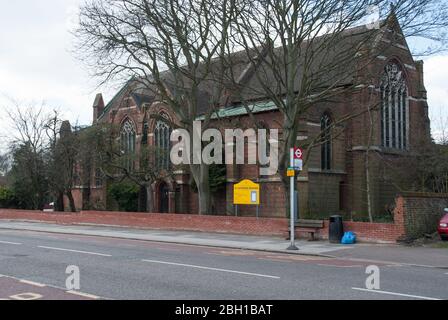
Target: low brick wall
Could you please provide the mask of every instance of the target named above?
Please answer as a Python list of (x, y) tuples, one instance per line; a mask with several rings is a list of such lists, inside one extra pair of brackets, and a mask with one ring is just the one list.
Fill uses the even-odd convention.
[[(394, 213), (394, 222), (388, 223), (350, 222), (344, 222), (344, 232), (351, 231), (357, 234), (357, 240), (366, 242), (389, 243), (395, 243), (406, 238), (406, 231), (404, 226), (405, 216), (405, 208), (404, 206), (405, 200), (402, 196), (396, 197)], [(328, 221), (325, 224), (325, 231), (322, 233), (325, 239), (328, 239)]]
[(39, 221), (51, 223), (64, 224), (75, 224), (78, 220), (79, 214), (70, 213), (64, 212), (49, 212), (26, 210), (0, 209), (0, 219), (13, 220), (22, 220)]
[[(403, 228), (396, 224), (392, 223), (379, 223), (357, 222), (344, 222), (344, 232), (350, 231), (354, 232), (357, 236), (357, 240), (364, 242), (387, 243), (394, 243), (402, 238), (404, 233)], [(325, 227), (320, 234), (322, 239), (328, 239), (328, 232), (329, 223), (325, 221)]]
[[(51, 223), (72, 225), (83, 224), (113, 225), (118, 226), (135, 227), (145, 229), (151, 229), (174, 230), (208, 232), (287, 237), (289, 223), (287, 219), (273, 218), (264, 218), (221, 216), (208, 216), (173, 214), (157, 214), (91, 211), (85, 211), (78, 213), (50, 212), (15, 210), (0, 210), (0, 219), (40, 221)], [(352, 231), (356, 232), (360, 241), (377, 242), (395, 242), (400, 235), (397, 226), (393, 224), (388, 224), (353, 222), (344, 222), (345, 231)], [(325, 222), (325, 228), (320, 231), (319, 238), (328, 239), (328, 222)], [(297, 234), (298, 237), (305, 237), (305, 234)]]
[[(276, 236), (283, 237), (287, 236), (289, 224), (287, 218), (267, 218), (220, 216), (207, 216), (176, 214), (159, 214), (89, 211), (83, 211), (79, 213), (46, 213), (39, 211), (32, 211), (0, 209), (0, 219), (25, 220), (41, 221), (62, 224), (90, 224), (111, 225), (152, 229), (210, 232), (254, 235)], [(390, 243), (422, 237), (426, 233), (436, 232), (438, 222), (443, 213), (443, 208), (448, 207), (448, 195), (443, 195), (407, 193), (396, 198), (393, 223), (344, 222), (344, 231), (354, 231), (360, 241)], [(328, 239), (328, 221), (326, 221), (324, 229), (320, 231), (319, 238)], [(303, 237), (307, 235), (298, 234)]]
[(0, 219), (27, 220), (34, 220), (62, 224), (94, 224), (124, 226), (151, 229), (176, 230), (225, 233), (256, 235), (283, 236), (288, 227), (288, 220), (279, 218), (262, 218), (258, 219), (249, 217), (213, 216), (186, 215), (180, 214), (159, 214), (137, 213), (112, 212), (90, 211), (83, 211), (79, 213), (63, 213), (55, 212), (47, 213), (39, 211), (8, 210), (0, 209)]
[[(395, 199), (394, 219), (394, 223), (379, 223), (347, 222), (344, 223), (344, 231), (354, 231), (361, 241), (374, 242), (391, 242), (415, 240), (429, 234), (436, 232), (439, 221), (444, 214), (444, 208), (448, 208), (448, 194), (420, 193), (404, 192)], [(326, 230), (322, 233), (325, 239), (328, 232), (328, 225), (326, 222)]]
[(426, 234), (431, 234), (437, 231), (437, 227), (440, 220), (445, 213), (443, 208), (448, 208), (448, 194), (420, 193), (405, 193), (401, 196), (405, 199), (403, 204), (406, 215), (404, 226), (406, 230), (406, 237), (411, 240), (422, 237)]

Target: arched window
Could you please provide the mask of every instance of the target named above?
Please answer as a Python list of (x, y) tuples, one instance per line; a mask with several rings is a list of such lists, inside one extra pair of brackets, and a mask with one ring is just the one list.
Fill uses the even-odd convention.
[(381, 128), (382, 146), (388, 148), (400, 149), (404, 150), (407, 149), (408, 142), (408, 131), (407, 127), (408, 123), (408, 91), (406, 85), (405, 76), (399, 65), (395, 63), (390, 63), (385, 67), (385, 71), (382, 78), (381, 87), (382, 114)]
[(170, 143), (171, 129), (169, 125), (164, 121), (160, 120), (156, 123), (154, 135), (156, 150), (156, 161), (158, 168), (168, 170), (170, 166)]
[(328, 113), (324, 113), (321, 118), (321, 132), (322, 138), (321, 143), (321, 170), (332, 170), (332, 140), (331, 131), (332, 121), (331, 117)]
[(103, 186), (103, 174), (101, 170), (102, 169), (97, 168), (95, 171), (95, 187), (98, 188), (104, 187)]
[(142, 137), (141, 144), (143, 145), (147, 145), (148, 143), (149, 126), (147, 121), (145, 117), (143, 124), (142, 133)]
[(131, 120), (127, 119), (123, 124), (120, 133), (120, 137), (121, 149), (124, 159), (123, 164), (127, 170), (132, 170), (134, 167), (134, 157), (136, 149), (136, 134), (135, 130), (134, 125)]

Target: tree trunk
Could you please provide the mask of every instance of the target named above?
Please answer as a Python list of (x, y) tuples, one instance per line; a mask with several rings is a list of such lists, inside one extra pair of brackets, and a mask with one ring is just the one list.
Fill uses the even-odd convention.
[(210, 213), (211, 197), (210, 185), (209, 180), (209, 166), (204, 164), (199, 165), (191, 165), (191, 172), (197, 186), (198, 192), (198, 205), (199, 203), (198, 213), (201, 215), (206, 215)]
[(82, 205), (82, 209), (85, 210), (90, 210), (90, 198), (91, 192), (90, 183), (88, 186), (82, 189), (82, 199), (83, 197)]
[(368, 139), (366, 154), (365, 163), (366, 183), (367, 201), (367, 203), (369, 220), (372, 224), (373, 220), (373, 216), (372, 199), (371, 191), (370, 170), (370, 149), (372, 144), (373, 136), (373, 127), (374, 123), (370, 109), (368, 109), (368, 114), (370, 122), (369, 134)]
[[(283, 184), (285, 194), (285, 198), (286, 214), (289, 219), (291, 214), (290, 201), (290, 178), (286, 176), (286, 171), (290, 164), (290, 149), (295, 147), (297, 134), (295, 132), (299, 131), (296, 124), (291, 129), (286, 126), (283, 130), (283, 139), (285, 140), (284, 149), (280, 151), (279, 168), (279, 173), (281, 177), (281, 180)], [(297, 189), (297, 181), (295, 181), (295, 186)], [(285, 118), (284, 121), (286, 123), (289, 121)], [(300, 213), (298, 210), (299, 216), (300, 218)]]
[(370, 146), (368, 146), (368, 150), (366, 152), (365, 166), (366, 180), (366, 184), (367, 202), (369, 221), (373, 223), (372, 202), (371, 197), (370, 178), (370, 167), (369, 150)]
[(63, 192), (59, 192), (57, 196), (57, 198), (55, 202), (55, 206), (54, 207), (55, 211), (59, 212), (63, 212), (64, 210), (64, 205), (63, 196), (64, 196)]
[(151, 213), (155, 212), (154, 211), (154, 210), (153, 191), (151, 185), (145, 185), (146, 195), (146, 212)]
[(77, 212), (75, 203), (71, 190), (70, 190), (66, 192), (66, 196), (68, 197), (70, 210), (72, 212)]

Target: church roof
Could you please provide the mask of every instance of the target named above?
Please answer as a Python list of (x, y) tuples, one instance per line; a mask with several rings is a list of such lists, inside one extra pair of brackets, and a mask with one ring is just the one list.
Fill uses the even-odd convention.
[[(258, 70), (267, 70), (271, 62), (269, 56), (275, 56), (280, 62), (283, 58), (282, 48), (273, 49), (273, 54), (262, 57), (258, 65), (254, 65), (254, 55), (264, 52), (258, 48), (250, 52), (240, 51), (230, 54), (225, 60), (226, 68), (224, 82), (224, 88), (217, 88), (215, 77), (220, 71), (223, 66), (222, 59), (215, 59), (210, 66), (202, 66), (209, 73), (199, 85), (198, 94), (198, 105), (197, 116), (203, 115), (212, 106), (218, 105), (221, 110), (215, 114), (227, 114), (240, 110), (238, 106), (242, 103), (251, 103), (254, 107), (258, 104), (250, 101), (261, 101), (266, 100), (266, 84), (270, 84), (268, 89), (281, 96), (287, 91), (277, 80), (285, 75), (269, 72), (262, 72)], [(348, 29), (333, 39), (330, 34), (317, 37), (311, 42), (304, 41), (301, 49), (304, 54), (300, 55), (299, 68), (308, 68), (307, 76), (315, 77), (316, 88), (320, 89), (330, 86), (338, 87), (353, 84), (357, 73), (355, 56), (362, 54), (362, 50), (372, 50), (376, 45), (378, 36), (387, 22), (382, 20), (380, 29), (369, 28), (365, 25)], [(103, 115), (116, 103), (117, 99), (127, 94), (131, 96), (139, 107), (145, 103), (151, 103), (156, 100), (156, 86), (149, 83), (152, 81), (130, 79), (126, 84), (106, 106)], [(176, 95), (188, 94), (188, 86), (191, 81), (185, 78), (178, 82), (170, 70), (160, 73), (160, 77), (171, 94)], [(302, 84), (302, 77), (298, 76), (293, 89), (298, 92)], [(324, 41), (331, 41), (333, 45), (321, 50)], [(227, 101), (223, 101), (224, 92), (227, 93)], [(309, 54), (313, 55), (312, 60), (306, 60)], [(297, 74), (301, 74), (301, 70), (296, 70)], [(221, 111), (228, 106), (228, 111)], [(335, 64), (335, 60), (341, 63)]]

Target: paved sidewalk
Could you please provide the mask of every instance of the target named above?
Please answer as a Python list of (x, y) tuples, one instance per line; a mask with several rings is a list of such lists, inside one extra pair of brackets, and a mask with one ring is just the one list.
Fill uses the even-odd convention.
[(448, 269), (448, 249), (443, 249), (424, 247), (412, 247), (401, 245), (388, 245), (366, 244), (358, 244), (349, 250), (333, 251), (331, 254), (336, 257), (341, 258), (380, 261), (392, 262), (404, 265), (408, 265), (424, 267), (439, 268)]
[(362, 243), (350, 246), (331, 244), (326, 241), (311, 242), (303, 240), (296, 241), (299, 251), (287, 251), (290, 242), (281, 238), (212, 233), (206, 233), (187, 231), (152, 230), (124, 227), (86, 224), (70, 225), (63, 225), (40, 222), (36, 221), (0, 220), (0, 229), (22, 230), (55, 233), (107, 237), (149, 241), (218, 247), (306, 255), (313, 255), (340, 258), (351, 260), (358, 260), (374, 262), (448, 269), (448, 249), (438, 249), (422, 247), (408, 247), (400, 245), (386, 244), (370, 244)]
[(152, 230), (110, 226), (88, 225), (88, 224), (72, 226), (35, 222), (0, 220), (0, 229), (6, 229), (23, 230), (56, 233), (110, 237), (117, 238), (173, 243), (218, 247), (265, 251), (309, 255), (315, 255), (328, 256), (334, 251), (344, 251), (354, 248), (335, 244), (331, 244), (326, 241), (312, 242), (302, 240), (295, 242), (300, 249), (299, 251), (290, 251), (286, 250), (290, 242), (281, 238), (224, 234), (194, 232), (178, 231)]

